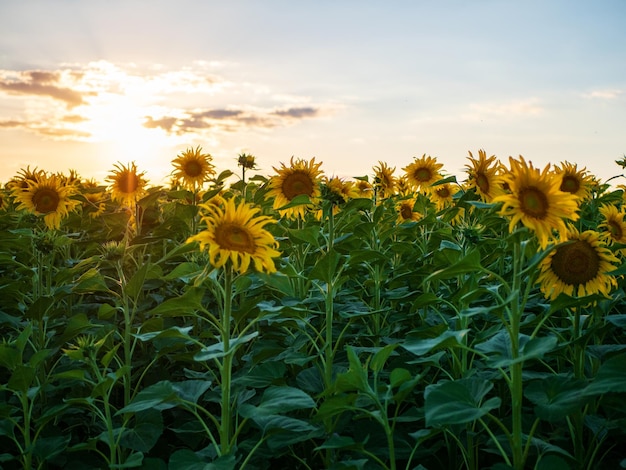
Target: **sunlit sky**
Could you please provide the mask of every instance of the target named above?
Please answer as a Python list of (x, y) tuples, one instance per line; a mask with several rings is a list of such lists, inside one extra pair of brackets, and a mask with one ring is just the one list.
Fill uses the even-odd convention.
[(398, 172), (423, 154), (437, 158), (446, 174), (463, 175), (468, 155), (482, 149), (508, 164), (508, 157), (522, 155), (539, 167), (566, 161), (577, 164), (605, 181), (623, 170), (614, 162), (626, 155), (626, 0), (437, 1), (291, 0), (194, 1), (190, 0), (0, 0), (0, 182), (6, 181), (27, 165), (56, 173), (74, 169), (83, 177), (103, 180), (117, 162), (135, 162), (154, 185), (166, 184), (175, 156), (187, 148), (200, 146), (213, 156), (217, 170), (235, 170), (238, 153), (255, 154), (261, 174), (268, 175), (292, 157), (322, 161), (325, 174), (345, 177), (367, 175), (382, 160)]

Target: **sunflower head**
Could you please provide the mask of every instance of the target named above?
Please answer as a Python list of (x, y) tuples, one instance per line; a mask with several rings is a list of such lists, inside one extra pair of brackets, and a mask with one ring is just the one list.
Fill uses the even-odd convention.
[[(274, 168), (277, 174), (269, 179), (267, 198), (274, 197), (273, 207), (277, 210), (291, 202), (296, 196), (305, 195), (315, 204), (321, 195), (320, 185), (322, 174), (320, 169), (321, 163), (316, 163), (314, 157), (309, 161), (302, 159), (294, 160), (293, 156), (290, 161), (290, 166), (286, 166), (282, 163), (280, 169)], [(299, 205), (279, 211), (281, 216), (294, 217), (303, 217), (309, 205)]]
[(172, 162), (174, 169), (172, 173), (173, 177), (182, 182), (183, 186), (193, 191), (199, 188), (215, 174), (214, 166), (211, 162), (213, 157), (209, 154), (202, 153), (202, 148), (199, 146), (194, 149), (188, 148), (176, 157)]
[(448, 183), (444, 183), (433, 186), (430, 186), (427, 191), (431, 201), (435, 203), (437, 210), (440, 211), (453, 204), (453, 199), (455, 194), (459, 191), (459, 186)]
[(9, 181), (7, 185), (11, 190), (28, 189), (29, 187), (29, 183), (36, 183), (40, 178), (45, 176), (46, 174), (44, 170), (38, 169), (35, 167), (32, 171), (28, 165), (26, 169), (20, 169), (17, 175)]
[(468, 151), (469, 155), (470, 164), (465, 166), (468, 177), (467, 182), (469, 188), (474, 188), (479, 197), (485, 202), (491, 202), (494, 197), (503, 193), (503, 181), (501, 177), (501, 166), (494, 155), (487, 158), (485, 150), (480, 149), (478, 153), (478, 159), (475, 159), (471, 151)]
[(396, 204), (396, 210), (398, 215), (396, 221), (399, 224), (405, 223), (405, 222), (418, 221), (424, 216), (414, 209), (416, 202), (416, 198), (400, 199)]
[(591, 193), (593, 186), (594, 180), (593, 176), (588, 174), (585, 168), (578, 170), (577, 165), (567, 162), (562, 162), (560, 166), (555, 166), (554, 170), (560, 182), (559, 190), (576, 195), (582, 200), (588, 199)]
[(424, 154), (421, 158), (414, 158), (414, 162), (403, 168), (410, 183), (417, 189), (425, 189), (441, 178), (441, 174), (440, 171), (444, 164), (437, 163), (437, 159)]
[(265, 229), (266, 225), (276, 221), (268, 216), (258, 215), (259, 209), (246, 202), (235, 203), (235, 199), (231, 198), (225, 201), (223, 206), (211, 204), (200, 204), (201, 208), (206, 214), (201, 218), (206, 225), (205, 230), (189, 238), (187, 242), (197, 241), (202, 249), (207, 249), (209, 256), (209, 261), (214, 268), (219, 268), (230, 262), (234, 270), (240, 273), (245, 273), (251, 265), (258, 271), (271, 273), (276, 271), (273, 259), (281, 254), (276, 250), (278, 244), (271, 233)]
[(244, 169), (251, 170), (256, 169), (256, 165), (255, 158), (253, 155), (243, 153), (239, 155), (238, 154), (237, 164)]
[(147, 182), (144, 177), (144, 172), (139, 173), (135, 163), (131, 162), (128, 166), (118, 163), (114, 165), (115, 168), (105, 180), (110, 183), (111, 196), (113, 200), (118, 202), (127, 206), (134, 206), (137, 200), (145, 194), (145, 189)]
[(58, 229), (63, 219), (78, 206), (79, 201), (71, 198), (76, 194), (77, 188), (73, 185), (63, 185), (56, 175), (47, 175), (43, 173), (38, 176), (36, 180), (25, 180), (27, 183), (27, 188), (22, 190), (19, 186), (15, 186), (13, 190), (14, 197), (19, 204), (17, 210), (24, 209), (36, 215), (43, 215), (44, 221), (46, 225), (49, 229)]
[(379, 166), (373, 167), (374, 173), (374, 187), (377, 198), (384, 199), (394, 194), (396, 190), (397, 179), (394, 175), (395, 167), (391, 168), (385, 163), (379, 160)]
[[(625, 219), (626, 213), (623, 209), (618, 209), (618, 207), (612, 204), (607, 204), (599, 207), (599, 212), (603, 217), (604, 221), (598, 225), (599, 229), (604, 231), (605, 237), (608, 243), (626, 244), (626, 223)], [(617, 250), (619, 254), (626, 254), (626, 248)]]
[(578, 220), (578, 198), (570, 193), (564, 192), (559, 189), (560, 182), (549, 169), (549, 164), (541, 171), (533, 167), (532, 163), (527, 163), (521, 155), (518, 159), (510, 158), (511, 167), (509, 171), (504, 174), (503, 178), (510, 192), (495, 197), (492, 202), (496, 203), (503, 202), (500, 214), (510, 219), (509, 231), (513, 233), (518, 221), (534, 232), (538, 239), (541, 248), (545, 248), (554, 237), (553, 231), (557, 231), (562, 235), (567, 231), (566, 220)]
[(363, 177), (357, 177), (354, 183), (354, 187), (358, 198), (365, 198), (369, 199), (372, 198), (373, 192), (373, 186), (368, 180), (367, 176)]
[(540, 273), (537, 279), (546, 298), (555, 299), (559, 294), (564, 293), (570, 296), (576, 296), (580, 297), (595, 294), (601, 294), (608, 297), (610, 290), (617, 285), (615, 277), (609, 273), (617, 268), (613, 263), (620, 262), (605, 245), (599, 232), (590, 230), (580, 233), (575, 228), (570, 227), (562, 241), (544, 259), (540, 266)]

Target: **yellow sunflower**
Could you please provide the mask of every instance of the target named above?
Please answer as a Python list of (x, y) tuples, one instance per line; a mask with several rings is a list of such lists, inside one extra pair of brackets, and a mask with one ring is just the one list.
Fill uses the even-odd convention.
[(560, 190), (566, 192), (571, 193), (577, 196), (582, 200), (588, 199), (591, 193), (592, 188), (594, 184), (594, 177), (588, 174), (585, 168), (578, 170), (577, 165), (562, 161), (561, 166), (556, 165), (554, 170), (560, 180)]
[(422, 214), (414, 210), (414, 207), (416, 202), (416, 198), (411, 198), (399, 200), (396, 204), (396, 210), (398, 214), (396, 221), (399, 224), (412, 221), (419, 221), (423, 216)]
[(437, 162), (436, 158), (424, 155), (420, 158), (414, 158), (414, 162), (403, 168), (410, 183), (417, 189), (423, 189), (429, 187), (433, 183), (441, 179), (441, 175), (440, 170), (444, 165)]
[(414, 191), (413, 185), (410, 183), (408, 178), (406, 174), (405, 174), (398, 177), (396, 183), (397, 181), (396, 188), (396, 193), (401, 196), (407, 196), (413, 193)]
[(144, 177), (144, 172), (138, 173), (136, 165), (133, 161), (128, 167), (120, 163), (114, 165), (116, 169), (112, 171), (110, 175), (106, 177), (106, 181), (110, 183), (111, 196), (113, 200), (128, 206), (133, 206), (139, 198), (145, 194), (145, 187), (147, 183)]
[(467, 182), (469, 187), (474, 189), (481, 199), (485, 202), (491, 202), (494, 197), (503, 193), (503, 181), (500, 172), (501, 167), (494, 154), (487, 158), (485, 151), (481, 149), (478, 153), (478, 159), (475, 159), (471, 151), (468, 152), (471, 165), (465, 165), (468, 177)]
[(396, 189), (397, 179), (394, 175), (395, 167), (391, 168), (384, 162), (379, 161), (379, 167), (373, 167), (374, 173), (374, 188), (377, 199), (384, 199), (394, 194)]
[[(270, 178), (266, 198), (274, 197), (273, 208), (276, 210), (286, 205), (296, 197), (302, 195), (308, 196), (312, 203), (316, 203), (321, 194), (320, 185), (322, 173), (320, 169), (321, 163), (315, 163), (315, 157), (308, 161), (301, 159), (294, 160), (293, 156), (290, 161), (290, 166), (288, 167), (281, 163), (281, 169), (273, 168), (278, 174)], [(304, 217), (306, 210), (310, 208), (308, 205), (299, 205), (278, 211), (281, 216), (294, 217)]]
[(510, 218), (509, 231), (513, 232), (518, 222), (535, 232), (541, 248), (545, 248), (552, 239), (554, 229), (563, 235), (567, 230), (565, 219), (577, 220), (579, 216), (576, 212), (578, 208), (577, 197), (570, 193), (564, 192), (559, 189), (560, 182), (553, 173), (549, 172), (549, 164), (541, 171), (533, 167), (532, 163), (528, 163), (520, 156), (517, 161), (510, 156), (511, 169), (502, 176), (511, 193), (495, 196), (492, 202), (496, 203), (500, 202), (504, 203), (499, 214)]
[(207, 247), (210, 264), (216, 268), (220, 268), (230, 261), (234, 269), (240, 273), (245, 273), (252, 263), (256, 271), (271, 273), (276, 271), (273, 259), (281, 254), (276, 250), (278, 244), (270, 232), (263, 228), (270, 223), (275, 223), (275, 219), (265, 216), (256, 214), (261, 210), (248, 203), (242, 202), (237, 205), (233, 198), (226, 200), (223, 206), (211, 204), (201, 204), (200, 207), (207, 213), (202, 218), (208, 228), (189, 238), (187, 242), (199, 242), (201, 250)]
[(247, 169), (251, 170), (256, 169), (256, 164), (255, 157), (252, 155), (244, 153), (243, 153), (239, 155), (238, 156), (237, 163), (243, 170)]
[[(626, 244), (626, 223), (624, 219), (626, 214), (623, 209), (621, 210), (616, 206), (612, 204), (600, 206), (599, 211), (605, 220), (597, 226), (598, 228), (606, 231), (606, 236), (608, 243), (613, 243)], [(626, 254), (626, 248), (623, 248), (616, 251), (620, 254)]]
[(174, 169), (172, 173), (173, 177), (180, 180), (185, 188), (194, 191), (215, 175), (214, 165), (211, 163), (212, 159), (212, 155), (202, 153), (202, 148), (199, 146), (194, 149), (188, 148), (176, 157), (172, 162)]
[(18, 189), (29, 189), (29, 182), (36, 182), (41, 178), (39, 177), (45, 176), (45, 171), (35, 168), (32, 171), (28, 165), (26, 169), (20, 169), (17, 175), (8, 182), (7, 185), (11, 190)]
[(566, 233), (562, 243), (558, 244), (546, 257), (540, 265), (540, 273), (536, 282), (541, 284), (540, 288), (546, 298), (554, 299), (561, 293), (580, 297), (595, 294), (601, 294), (608, 297), (611, 289), (617, 285), (615, 277), (608, 274), (617, 268), (613, 263), (618, 263), (619, 261), (604, 244), (601, 236), (598, 232), (591, 230), (580, 233), (572, 226)]
[(370, 199), (373, 194), (373, 188), (372, 184), (368, 181), (367, 177), (358, 177), (354, 183), (354, 186), (357, 193), (356, 197), (361, 198), (365, 198)]
[(14, 188), (13, 192), (16, 202), (19, 202), (18, 210), (24, 209), (37, 215), (43, 215), (44, 221), (46, 225), (49, 229), (56, 229), (60, 228), (61, 221), (66, 217), (75, 209), (79, 202), (71, 198), (76, 192), (76, 187), (73, 185), (63, 185), (57, 176), (42, 173), (38, 175), (36, 182), (30, 179), (26, 180), (28, 188), (24, 189)]
[(453, 198), (455, 194), (459, 191), (459, 187), (457, 185), (448, 183), (428, 187), (428, 194), (430, 199), (436, 206), (438, 212), (449, 206), (453, 205)]

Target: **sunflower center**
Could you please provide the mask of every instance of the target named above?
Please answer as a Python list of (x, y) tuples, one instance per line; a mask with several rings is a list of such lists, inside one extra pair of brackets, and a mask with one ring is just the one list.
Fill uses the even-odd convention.
[(255, 251), (256, 245), (253, 237), (248, 230), (240, 225), (232, 223), (225, 223), (216, 227), (215, 232), (215, 238), (218, 244), (222, 249), (253, 254)]
[(60, 197), (57, 191), (51, 188), (46, 188), (44, 187), (37, 190), (32, 197), (32, 202), (34, 207), (37, 212), (42, 213), (47, 213), (52, 212), (56, 210), (58, 206), (60, 201)]
[(490, 186), (488, 177), (483, 173), (480, 173), (476, 175), (476, 186), (480, 189), (483, 194), (488, 194), (489, 192)]
[(539, 219), (544, 219), (548, 212), (548, 200), (545, 193), (535, 187), (527, 187), (520, 191), (519, 199), (520, 203), (520, 208), (522, 212), (531, 217)]
[(417, 181), (424, 182), (429, 181), (432, 177), (432, 173), (430, 169), (421, 167), (423, 168), (419, 168), (414, 172), (414, 176)]
[(570, 285), (578, 285), (585, 284), (595, 278), (599, 272), (600, 264), (600, 257), (591, 245), (587, 242), (583, 240), (577, 240), (572, 243), (557, 247), (555, 252), (551, 261), (551, 267), (556, 276), (564, 283)]
[(297, 196), (304, 194), (310, 196), (313, 194), (314, 186), (314, 182), (306, 172), (296, 171), (285, 177), (282, 186), (282, 191), (286, 198), (290, 201)]
[(580, 182), (577, 177), (571, 176), (564, 176), (561, 183), (560, 188), (561, 191), (576, 194), (580, 188)]
[(193, 160), (186, 162), (184, 166), (184, 171), (187, 176), (192, 178), (200, 176), (202, 174), (203, 168), (201, 164), (197, 161)]
[(614, 221), (610, 221), (607, 225), (607, 227), (610, 233), (612, 238), (615, 240), (621, 240), (624, 234), (622, 228), (620, 224)]
[(412, 219), (413, 213), (413, 209), (410, 204), (402, 204), (400, 210), (401, 217), (406, 220)]
[(139, 185), (139, 179), (134, 173), (130, 172), (126, 172), (119, 175), (117, 179), (117, 183), (119, 191), (123, 193), (131, 194), (135, 192)]
[(443, 187), (436, 190), (437, 195), (441, 198), (446, 198), (450, 196), (450, 191), (447, 187)]

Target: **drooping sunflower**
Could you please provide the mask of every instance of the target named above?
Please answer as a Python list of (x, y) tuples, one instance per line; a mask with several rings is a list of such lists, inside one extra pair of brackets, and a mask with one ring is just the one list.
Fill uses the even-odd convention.
[(577, 165), (567, 162), (562, 162), (560, 166), (556, 165), (555, 166), (554, 170), (560, 180), (559, 190), (573, 194), (579, 197), (581, 201), (588, 199), (591, 193), (592, 188), (594, 184), (594, 177), (588, 174), (585, 168), (578, 170)]
[(32, 182), (36, 182), (41, 178), (39, 177), (45, 176), (45, 171), (35, 167), (32, 171), (28, 165), (26, 169), (19, 169), (18, 174), (7, 183), (8, 188), (12, 190), (17, 189), (28, 189), (29, 185), (28, 181)]
[(399, 225), (406, 222), (418, 221), (424, 216), (419, 212), (414, 210), (416, 202), (416, 198), (400, 199), (396, 204), (396, 210), (398, 214), (396, 221)]
[(431, 201), (436, 204), (437, 211), (441, 211), (447, 207), (453, 205), (453, 201), (454, 195), (460, 190), (459, 186), (449, 183), (445, 183), (434, 186), (430, 186), (427, 191)]
[[(626, 213), (622, 208), (621, 210), (616, 206), (612, 204), (605, 204), (598, 209), (605, 221), (598, 225), (598, 228), (605, 231), (608, 244), (613, 243), (626, 244), (626, 224), (625, 219)], [(621, 248), (617, 252), (622, 255), (626, 254), (626, 248)]]
[(502, 202), (503, 204), (499, 214), (510, 218), (509, 231), (513, 232), (518, 222), (535, 232), (541, 248), (545, 248), (553, 238), (553, 230), (563, 234), (567, 231), (566, 220), (577, 220), (579, 216), (576, 212), (578, 208), (577, 197), (570, 193), (564, 192), (559, 189), (560, 181), (549, 170), (550, 164), (541, 171), (533, 166), (531, 162), (527, 163), (521, 155), (517, 160), (510, 157), (511, 167), (509, 171), (502, 176), (511, 193), (497, 196), (491, 201), (495, 203)]
[(193, 191), (199, 188), (215, 174), (214, 166), (211, 162), (213, 157), (209, 154), (202, 153), (202, 148), (199, 146), (194, 149), (189, 148), (178, 155), (172, 162), (174, 169), (172, 173), (173, 177), (179, 179), (185, 188)]
[(145, 188), (147, 183), (146, 179), (144, 178), (145, 172), (138, 173), (135, 162), (131, 162), (128, 167), (120, 163), (114, 164), (115, 168), (105, 180), (110, 183), (111, 196), (113, 200), (128, 206), (133, 206), (139, 198), (143, 196), (146, 192)]
[(467, 182), (470, 188), (475, 188), (475, 191), (484, 202), (491, 202), (494, 197), (503, 193), (503, 181), (500, 171), (501, 167), (495, 155), (487, 157), (485, 150), (481, 149), (478, 153), (478, 159), (475, 159), (471, 151), (468, 152), (471, 165), (465, 165), (468, 177)]
[(427, 188), (435, 182), (441, 179), (441, 175), (440, 171), (444, 164), (437, 163), (437, 159), (424, 154), (421, 158), (414, 158), (414, 162), (403, 168), (406, 173), (409, 182), (418, 190)]
[(354, 188), (356, 189), (357, 195), (356, 197), (361, 198), (365, 198), (370, 199), (373, 194), (373, 186), (368, 180), (367, 176), (363, 177), (358, 177), (354, 183)]
[(394, 175), (395, 167), (391, 168), (385, 163), (379, 160), (379, 166), (373, 167), (374, 173), (374, 188), (377, 199), (384, 199), (394, 194), (396, 189), (397, 179)]
[(601, 294), (608, 297), (611, 289), (617, 285), (615, 277), (608, 274), (617, 268), (613, 263), (618, 263), (619, 261), (604, 244), (600, 233), (590, 230), (580, 233), (575, 228), (570, 227), (562, 241), (545, 257), (540, 266), (540, 273), (537, 279), (537, 283), (541, 284), (540, 288), (546, 298), (555, 299), (559, 294), (564, 293), (570, 296), (576, 296), (580, 297), (595, 294)]
[(206, 224), (206, 229), (189, 238), (187, 242), (199, 242), (201, 249), (207, 249), (209, 256), (209, 262), (216, 268), (220, 268), (230, 261), (234, 270), (240, 273), (245, 273), (252, 264), (257, 271), (271, 273), (276, 271), (273, 259), (281, 254), (275, 249), (279, 246), (271, 233), (264, 228), (267, 224), (275, 223), (275, 219), (262, 215), (257, 215), (261, 210), (244, 201), (237, 205), (232, 197), (224, 202), (223, 206), (211, 204), (201, 204), (200, 207), (206, 212), (202, 219)]
[(17, 187), (13, 187), (13, 194), (18, 205), (17, 210), (24, 209), (37, 215), (43, 215), (44, 221), (46, 225), (49, 229), (56, 229), (60, 228), (61, 221), (73, 211), (80, 202), (71, 198), (76, 194), (76, 187), (73, 185), (62, 185), (57, 175), (48, 175), (42, 173), (38, 175), (37, 180), (25, 180), (28, 188), (24, 189)]
[[(268, 187), (267, 198), (274, 197), (273, 208), (276, 210), (286, 205), (296, 197), (302, 195), (308, 196), (312, 203), (317, 203), (321, 193), (320, 185), (322, 174), (320, 167), (322, 163), (315, 163), (315, 157), (308, 161), (301, 159), (295, 159), (292, 157), (290, 161), (290, 166), (288, 167), (281, 163), (281, 168), (273, 168), (277, 175), (271, 177)], [(280, 215), (294, 218), (299, 217), (303, 218), (309, 205), (298, 205), (283, 210), (279, 210)]]

